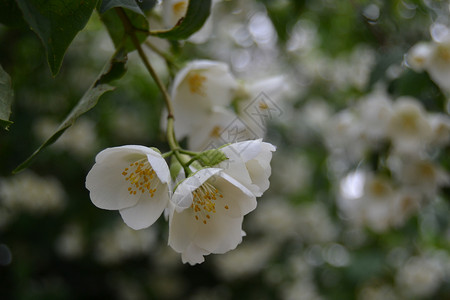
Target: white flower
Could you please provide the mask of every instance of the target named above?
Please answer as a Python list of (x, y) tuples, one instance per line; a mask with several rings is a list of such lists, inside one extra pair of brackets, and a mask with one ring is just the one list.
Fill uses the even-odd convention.
[(227, 156), (228, 159), (220, 163), (218, 167), (223, 168), (225, 173), (231, 176), (237, 180), (253, 193), (257, 197), (261, 196), (270, 186), (269, 178), (271, 174), (271, 168), (270, 163), (272, 158), (272, 154), (276, 149), (276, 147), (270, 143), (262, 142), (262, 138), (257, 140), (253, 140), (240, 142), (228, 145), (219, 149)]
[(17, 212), (23, 211), (38, 215), (59, 212), (66, 206), (66, 194), (61, 184), (56, 178), (48, 177), (40, 177), (31, 171), (27, 170), (13, 177), (5, 178), (0, 178), (0, 206), (5, 208), (13, 214)]
[[(420, 42), (411, 48), (406, 57), (406, 62), (410, 67), (416, 71), (426, 70), (434, 82), (442, 89), (446, 91), (450, 91), (450, 30), (441, 24), (434, 24), (431, 31), (433, 38), (433, 42)], [(441, 32), (441, 34), (433, 34), (437, 32)], [(439, 30), (435, 30), (438, 28), (439, 26)]]
[(238, 99), (237, 106), (238, 115), (254, 134), (259, 138), (264, 137), (268, 123), (276, 120), (282, 114), (281, 103), (288, 89), (288, 84), (286, 78), (283, 76), (276, 76), (249, 83), (244, 83), (241, 85), (237, 95)]
[(183, 263), (197, 264), (205, 261), (203, 256), (212, 253), (225, 253), (235, 248), (242, 240), (243, 233), (242, 228), (243, 216), (247, 214), (256, 208), (256, 198), (248, 189), (236, 180), (223, 172), (221, 168), (206, 168), (195, 173), (181, 182), (176, 188), (172, 197), (172, 206), (169, 222), (169, 245), (176, 251), (182, 254)]
[(432, 130), (427, 117), (426, 112), (423, 108), (420, 102), (413, 98), (409, 97), (400, 97), (393, 104), (392, 116), (388, 122), (387, 129), (388, 134), (391, 139), (395, 149), (401, 152), (413, 153), (423, 149), (432, 138)]
[(363, 133), (370, 141), (377, 142), (386, 137), (387, 131), (387, 124), (392, 114), (392, 102), (383, 90), (379, 90), (367, 96), (364, 100), (358, 103), (356, 110), (360, 121), (360, 125), (363, 129)]
[(177, 138), (180, 139), (188, 135), (194, 135), (196, 127), (198, 128), (210, 115), (217, 106), (222, 107), (226, 107), (231, 104), (237, 86), (237, 82), (231, 73), (227, 64), (221, 62), (205, 60), (197, 60), (191, 62), (176, 75), (173, 85), (171, 93), (173, 104), (175, 121), (174, 125)]
[(396, 282), (403, 294), (409, 298), (412, 297), (428, 298), (438, 289), (445, 276), (445, 271), (443, 262), (433, 257), (420, 256), (410, 257), (406, 264), (399, 269), (396, 276)]
[(449, 115), (437, 113), (433, 114), (429, 114), (428, 119), (433, 132), (432, 144), (438, 146), (444, 146), (450, 144), (450, 119)]
[(406, 61), (407, 65), (417, 72), (423, 71), (428, 64), (433, 51), (433, 48), (430, 43), (424, 42), (420, 42), (412, 47), (408, 52), (406, 56)]
[(96, 158), (96, 162), (88, 174), (86, 180), (86, 186), (89, 191), (92, 202), (99, 208), (111, 210), (119, 210), (124, 222), (133, 229), (140, 229), (148, 227), (154, 223), (166, 208), (169, 201), (168, 184), (170, 177), (169, 169), (165, 160), (159, 153), (152, 149), (143, 146), (129, 145), (112, 148), (108, 148), (99, 153)]
[(188, 0), (164, 0), (163, 2), (162, 0), (163, 18), (164, 24), (167, 28), (171, 28), (175, 26), (180, 20), (181, 19), (185, 17), (187, 10), (188, 4)]
[(211, 112), (207, 115), (204, 116), (202, 122), (192, 126), (189, 136), (188, 144), (188, 148), (198, 152), (209, 148), (212, 146), (218, 146), (239, 140), (247, 140), (251, 138), (246, 127), (237, 117), (233, 111), (224, 107), (216, 106), (211, 108)]

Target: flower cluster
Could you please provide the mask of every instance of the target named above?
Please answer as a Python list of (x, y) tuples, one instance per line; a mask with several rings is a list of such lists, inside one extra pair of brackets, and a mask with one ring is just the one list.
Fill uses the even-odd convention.
[(171, 96), (173, 102), (175, 118), (175, 131), (179, 140), (188, 136), (188, 145), (190, 149), (201, 150), (214, 146), (251, 139), (263, 138), (266, 130), (266, 123), (282, 112), (279, 107), (275, 104), (284, 92), (284, 86), (285, 82), (282, 77), (272, 77), (252, 83), (239, 82), (232, 74), (228, 65), (222, 62), (206, 60), (193, 60), (177, 73), (172, 87)]
[[(330, 164), (341, 178), (340, 183), (341, 196), (339, 205), (345, 216), (358, 224), (363, 224), (376, 231), (383, 232), (390, 228), (402, 225), (408, 217), (417, 212), (422, 205), (437, 195), (441, 186), (450, 184), (450, 176), (434, 161), (450, 141), (450, 118), (443, 114), (427, 112), (419, 101), (410, 97), (401, 97), (393, 101), (385, 94), (378, 91), (361, 100), (355, 108), (342, 111), (331, 119), (326, 130), (326, 142), (331, 152)], [(340, 160), (339, 164), (333, 165), (333, 160)], [(356, 171), (351, 168), (358, 166)]]
[[(141, 146), (131, 145), (105, 149), (97, 155), (96, 162), (87, 176), (86, 185), (93, 203), (99, 208), (119, 211), (124, 222), (130, 227), (137, 230), (149, 227), (165, 212), (169, 220), (169, 245), (176, 251), (182, 254), (183, 263), (197, 264), (205, 261), (203, 256), (213, 253), (224, 253), (233, 249), (243, 240), (242, 222), (244, 216), (256, 208), (256, 198), (262, 195), (269, 186), (269, 177), (271, 173), (270, 163), (274, 146), (261, 140), (252, 140), (228, 145), (212, 152), (216, 155), (222, 155), (225, 159), (211, 160), (209, 164), (205, 162), (204, 152), (188, 159), (196, 162), (189, 165), (184, 164), (186, 173), (170, 170), (163, 155), (154, 149)], [(171, 177), (171, 171), (175, 174), (176, 179)]]
[(410, 49), (406, 56), (406, 64), (414, 70), (418, 72), (427, 71), (432, 79), (443, 91), (450, 92), (450, 29), (442, 24), (437, 23), (432, 25), (430, 30), (433, 40), (429, 42), (419, 42)]

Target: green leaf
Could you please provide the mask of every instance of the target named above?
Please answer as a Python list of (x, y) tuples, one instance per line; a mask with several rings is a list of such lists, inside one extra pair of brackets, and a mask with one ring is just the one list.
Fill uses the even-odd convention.
[(45, 141), (31, 156), (14, 170), (13, 173), (17, 173), (26, 168), (32, 161), (43, 149), (52, 144), (71, 126), (73, 125), (77, 118), (91, 109), (96, 105), (101, 95), (106, 92), (115, 89), (109, 83), (114, 80), (120, 78), (126, 71), (126, 65), (127, 57), (124, 51), (118, 50), (107, 64), (97, 79), (86, 92), (62, 123), (59, 126), (50, 138)]
[(14, 0), (0, 0), (0, 23), (10, 27), (24, 27), (27, 25), (26, 24), (22, 16), (22, 13)]
[(169, 39), (176, 40), (186, 39), (201, 28), (207, 19), (210, 13), (211, 5), (211, 0), (190, 0), (188, 6), (187, 11), (185, 17), (172, 28), (168, 30), (159, 30), (151, 31), (150, 34), (163, 38)]
[(54, 76), (59, 72), (65, 52), (78, 32), (84, 28), (89, 19), (96, 4), (97, 0), (82, 0), (78, 1), (68, 0), (49, 0), (45, 1), (39, 0), (16, 0), (17, 3), (23, 14), (25, 20), (31, 28), (38, 35), (42, 42), (46, 51), (48, 61), (51, 71)]
[[(128, 39), (123, 25), (116, 11), (111, 9), (100, 15), (102, 21), (106, 27), (111, 38), (116, 48), (121, 48), (125, 41), (125, 48), (127, 52), (132, 52), (135, 48), (133, 44), (129, 38)], [(138, 14), (128, 9), (124, 9), (125, 13), (135, 29), (137, 29), (136, 34), (139, 41), (142, 42), (146, 39), (148, 35), (149, 25), (146, 17), (142, 14)]]
[(13, 99), (13, 95), (14, 95), (11, 84), (11, 80), (10, 76), (6, 73), (0, 65), (0, 126), (4, 127), (7, 131), (9, 127), (13, 122), (9, 121), (9, 117), (11, 113), (11, 106)]
[(106, 12), (108, 10), (115, 7), (122, 7), (130, 10), (138, 14), (145, 16), (141, 9), (138, 5), (135, 0), (103, 0), (100, 5), (99, 12), (102, 14)]
[(210, 167), (217, 165), (217, 164), (228, 159), (226, 155), (221, 151), (217, 149), (211, 149), (201, 153), (195, 157), (197, 161), (199, 161), (203, 166)]

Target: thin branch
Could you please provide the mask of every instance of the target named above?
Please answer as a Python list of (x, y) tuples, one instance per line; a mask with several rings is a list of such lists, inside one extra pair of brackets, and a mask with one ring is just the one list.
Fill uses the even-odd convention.
[(173, 113), (173, 108), (169, 94), (165, 86), (151, 65), (145, 53), (144, 52), (136, 35), (136, 30), (123, 9), (124, 8), (115, 8), (117, 14), (121, 20), (123, 24), (126, 33), (130, 36), (131, 40), (144, 64), (148, 71), (162, 93), (168, 112), (168, 119), (173, 118), (174, 114)]

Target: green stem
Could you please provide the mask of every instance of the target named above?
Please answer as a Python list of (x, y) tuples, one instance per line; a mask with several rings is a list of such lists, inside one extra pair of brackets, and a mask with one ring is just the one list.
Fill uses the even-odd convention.
[(201, 153), (202, 152), (189, 151), (184, 149), (180, 149), (179, 152), (183, 154), (186, 154), (191, 156), (195, 156)]
[(124, 27), (126, 33), (128, 34), (140, 57), (148, 71), (162, 93), (168, 112), (168, 118), (173, 118), (173, 107), (170, 98), (169, 94), (165, 86), (151, 65), (146, 55), (142, 49), (141, 45), (137, 37), (135, 32), (136, 30), (129, 19), (125, 12), (123, 8), (119, 8), (115, 8), (117, 14), (121, 20)]
[(126, 33), (130, 38), (138, 53), (145, 66), (154, 80), (158, 87), (162, 93), (167, 109), (168, 113), (167, 120), (167, 129), (166, 134), (168, 143), (171, 150), (169, 153), (173, 153), (173, 154), (182, 166), (184, 171), (187, 178), (192, 172), (186, 164), (186, 159), (183, 158), (180, 152), (180, 147), (175, 137), (174, 128), (174, 113), (172, 103), (168, 92), (165, 86), (151, 65), (146, 55), (142, 49), (141, 45), (136, 35), (136, 30), (123, 9), (124, 8), (115, 8), (117, 14), (121, 20), (124, 27)]
[(167, 64), (176, 68), (176, 69), (180, 69), (180, 67), (175, 61), (174, 57), (164, 52), (159, 49), (154, 45), (147, 40), (145, 42), (145, 46), (146, 46), (154, 52), (165, 60)]

